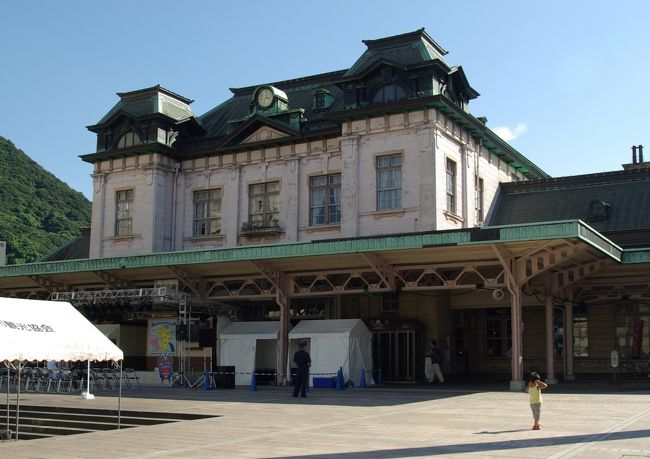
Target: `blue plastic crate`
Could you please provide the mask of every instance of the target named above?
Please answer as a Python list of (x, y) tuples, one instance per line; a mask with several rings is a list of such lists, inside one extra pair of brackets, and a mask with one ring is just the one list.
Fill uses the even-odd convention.
[(336, 377), (314, 377), (313, 380), (313, 387), (316, 388), (335, 388), (336, 386)]

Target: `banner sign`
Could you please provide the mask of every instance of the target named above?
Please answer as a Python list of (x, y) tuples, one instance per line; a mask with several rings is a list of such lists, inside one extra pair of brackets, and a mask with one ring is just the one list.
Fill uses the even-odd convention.
[(148, 355), (174, 354), (176, 346), (176, 320), (151, 320), (149, 324)]

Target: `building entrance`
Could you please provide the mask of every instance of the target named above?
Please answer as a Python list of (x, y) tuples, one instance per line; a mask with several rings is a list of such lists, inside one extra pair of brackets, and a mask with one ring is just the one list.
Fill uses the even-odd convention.
[(412, 382), (416, 381), (416, 350), (417, 330), (415, 326), (403, 326), (398, 329), (373, 330), (373, 364), (375, 369), (381, 369), (382, 380), (392, 382)]

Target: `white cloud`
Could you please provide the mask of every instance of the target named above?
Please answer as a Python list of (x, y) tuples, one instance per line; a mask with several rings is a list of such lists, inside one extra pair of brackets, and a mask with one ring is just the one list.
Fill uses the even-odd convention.
[(526, 131), (527, 127), (525, 123), (519, 122), (513, 130), (508, 127), (496, 127), (492, 129), (499, 137), (506, 141), (510, 141), (515, 139), (521, 134)]

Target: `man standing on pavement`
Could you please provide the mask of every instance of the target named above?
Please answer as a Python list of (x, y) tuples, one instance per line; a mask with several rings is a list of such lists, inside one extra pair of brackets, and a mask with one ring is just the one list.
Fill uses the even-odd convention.
[(430, 355), (432, 366), (433, 376), (429, 382), (434, 382), (436, 377), (437, 377), (440, 383), (444, 383), (444, 378), (441, 371), (440, 365), (442, 362), (442, 354), (441, 350), (438, 346), (436, 340), (432, 340), (431, 343)]
[(297, 367), (296, 377), (294, 381), (293, 397), (297, 397), (299, 392), (300, 392), (301, 397), (306, 397), (306, 391), (308, 383), (309, 369), (311, 365), (311, 359), (309, 353), (305, 351), (306, 343), (302, 341), (299, 345), (299, 350), (294, 355), (293, 361)]

